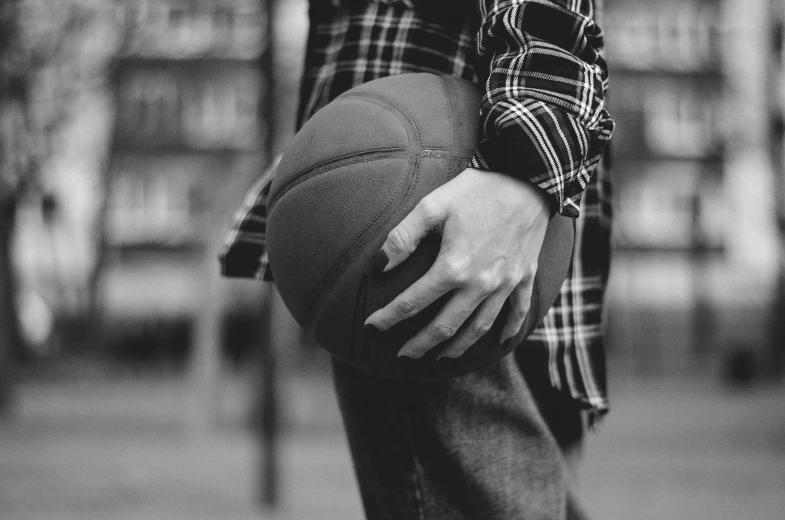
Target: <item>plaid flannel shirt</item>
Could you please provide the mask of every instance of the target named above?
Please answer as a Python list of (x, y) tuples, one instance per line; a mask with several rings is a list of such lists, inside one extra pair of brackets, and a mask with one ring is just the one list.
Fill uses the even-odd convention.
[[(298, 115), (298, 127), (324, 105), (350, 88), (376, 78), (408, 72), (428, 72), (453, 75), (478, 82), (486, 88), (481, 109), (481, 141), (470, 165), (476, 168), (503, 172), (532, 182), (552, 196), (560, 214), (576, 218), (576, 244), (572, 265), (559, 297), (542, 324), (528, 339), (526, 349), (535, 349), (555, 388), (567, 389), (595, 419), (607, 411), (605, 360), (601, 328), (602, 300), (609, 267), (610, 207), (610, 185), (607, 173), (599, 162), (614, 127), (602, 101), (607, 85), (607, 68), (599, 52), (603, 45), (602, 33), (594, 21), (594, 0), (480, 0), (478, 8), (464, 0), (311, 0), (310, 25)], [(240, 210), (221, 258), (224, 275), (271, 279), (264, 248), (266, 201), (274, 171), (272, 166), (249, 191), (245, 204)]]

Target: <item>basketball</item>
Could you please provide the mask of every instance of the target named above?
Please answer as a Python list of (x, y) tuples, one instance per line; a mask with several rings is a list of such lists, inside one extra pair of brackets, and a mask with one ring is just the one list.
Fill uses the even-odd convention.
[(396, 356), (405, 342), (426, 326), (450, 297), (449, 293), (416, 315), (383, 332), (364, 325), (365, 318), (388, 303), (428, 271), (439, 251), (440, 235), (428, 235), (404, 263), (384, 274), (376, 258), (389, 232), (430, 192), (452, 179), (468, 166), (478, 142), (481, 91), (473, 83), (453, 77), (419, 73), (392, 76), (375, 80), (345, 92), (315, 114), (294, 137), (278, 165), (268, 200), (267, 245), (271, 271), (282, 299), (297, 322), (312, 333), (320, 345), (341, 360), (361, 370), (392, 379), (438, 381), (472, 372), (502, 358), (520, 344), (541, 322), (556, 299), (570, 267), (574, 241), (574, 220), (558, 215), (551, 217), (539, 257), (529, 313), (518, 335), (502, 345), (498, 339), (508, 311), (507, 302), (490, 330), (458, 358), (436, 360), (440, 345), (418, 360)]

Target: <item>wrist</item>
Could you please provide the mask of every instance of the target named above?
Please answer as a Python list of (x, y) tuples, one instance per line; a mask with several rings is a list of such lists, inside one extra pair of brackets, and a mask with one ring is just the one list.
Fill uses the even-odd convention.
[(526, 180), (520, 180), (520, 181), (531, 196), (531, 200), (536, 200), (540, 205), (543, 211), (547, 214), (548, 218), (552, 218), (558, 211), (558, 203), (555, 198), (530, 181)]
[(538, 213), (543, 212), (551, 219), (558, 211), (558, 201), (551, 195), (546, 192), (541, 188), (528, 180), (517, 178), (507, 174), (493, 171), (469, 167), (465, 171), (483, 178), (495, 178), (494, 180), (500, 187), (500, 191), (508, 196), (513, 196), (517, 202), (521, 204), (527, 213)]

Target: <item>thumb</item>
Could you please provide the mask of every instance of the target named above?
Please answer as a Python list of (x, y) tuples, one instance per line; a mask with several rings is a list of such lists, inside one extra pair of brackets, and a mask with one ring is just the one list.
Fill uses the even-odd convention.
[(419, 202), (415, 207), (388, 235), (382, 247), (382, 251), (388, 260), (383, 272), (391, 270), (407, 259), (416, 249), (422, 239), (436, 229), (440, 228), (444, 218), (444, 209), (430, 198), (426, 197)]

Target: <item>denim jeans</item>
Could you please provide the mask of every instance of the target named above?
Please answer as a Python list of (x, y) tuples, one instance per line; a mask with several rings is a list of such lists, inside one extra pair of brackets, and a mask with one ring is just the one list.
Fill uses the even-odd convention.
[(334, 379), (366, 515), (369, 520), (514, 519), (584, 519), (570, 491), (572, 477), (568, 462), (580, 449), (583, 429), (580, 409), (567, 397), (549, 386), (544, 366), (528, 355), (525, 343), (517, 352), (479, 371), (441, 383), (416, 383), (385, 380), (356, 370), (338, 361), (333, 362)]

